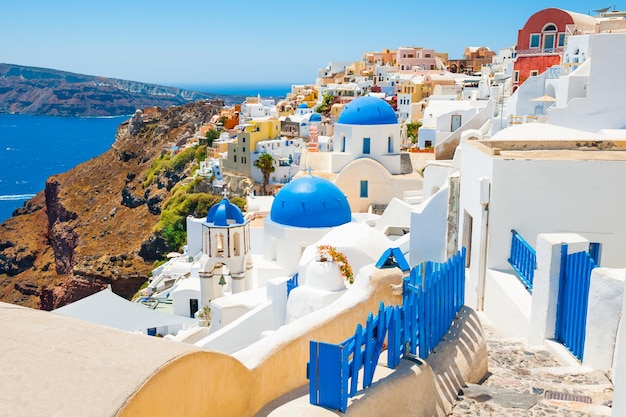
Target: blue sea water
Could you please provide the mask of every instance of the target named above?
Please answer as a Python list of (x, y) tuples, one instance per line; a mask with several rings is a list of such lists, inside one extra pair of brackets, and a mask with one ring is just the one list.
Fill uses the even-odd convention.
[(14, 210), (22, 206), (26, 201), (44, 188), (46, 181), (50, 176), (64, 172), (108, 150), (115, 139), (115, 135), (118, 125), (130, 117), (124, 116), (105, 118), (74, 118), (43, 116), (15, 115), (0, 115), (0, 222), (9, 218)]
[[(22, 206), (26, 201), (44, 188), (46, 180), (51, 176), (67, 171), (79, 164), (108, 150), (115, 139), (115, 133), (118, 125), (130, 117), (124, 116), (105, 118), (82, 118), (18, 115), (0, 115), (0, 223), (10, 217), (14, 210)], [(283, 98), (291, 89), (291, 84), (192, 84), (176, 83), (172, 86), (203, 92), (221, 94)]]
[(284, 98), (291, 90), (292, 84), (205, 84), (190, 84), (180, 83), (175, 85), (176, 87), (183, 88), (195, 91), (208, 93), (234, 95), (246, 96), (250, 97), (259, 95), (263, 98)]

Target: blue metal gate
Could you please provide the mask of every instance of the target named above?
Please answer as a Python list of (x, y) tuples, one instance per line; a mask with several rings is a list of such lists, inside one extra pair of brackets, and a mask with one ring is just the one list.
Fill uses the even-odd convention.
[(577, 358), (582, 361), (584, 350), (588, 300), (591, 272), (596, 266), (594, 260), (588, 252), (579, 252), (567, 255), (567, 245), (563, 244), (561, 248), (561, 264), (556, 326), (556, 339), (561, 343)]

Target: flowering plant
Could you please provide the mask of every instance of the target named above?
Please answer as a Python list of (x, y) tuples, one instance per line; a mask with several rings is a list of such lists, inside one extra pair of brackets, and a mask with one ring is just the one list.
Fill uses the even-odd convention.
[(329, 259), (337, 263), (343, 276), (352, 284), (354, 279), (352, 269), (348, 262), (347, 258), (344, 253), (338, 251), (335, 247), (328, 245), (321, 245), (317, 247), (318, 253), (317, 260), (324, 262), (329, 260)]

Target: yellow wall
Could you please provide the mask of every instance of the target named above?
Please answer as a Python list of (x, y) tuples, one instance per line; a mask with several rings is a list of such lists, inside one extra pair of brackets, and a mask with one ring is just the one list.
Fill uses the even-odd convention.
[(118, 417), (197, 416), (244, 417), (253, 415), (267, 403), (309, 382), (306, 378), (306, 367), (309, 357), (309, 341), (314, 340), (337, 343), (353, 335), (357, 324), (364, 325), (369, 312), (376, 314), (381, 301), (388, 305), (397, 305), (401, 303), (401, 295), (392, 293), (391, 285), (403, 282), (400, 269), (375, 269), (368, 285), (369, 297), (355, 304), (347, 306), (312, 329), (303, 329), (301, 334), (290, 339), (283, 339), (279, 345), (272, 341), (271, 335), (258, 343), (275, 343), (266, 351), (267, 355), (254, 362), (250, 359), (248, 369), (243, 363), (228, 355), (216, 352), (204, 351), (184, 355), (164, 365), (132, 395), (118, 413)]
[(199, 416), (250, 416), (248, 400), (254, 387), (250, 386), (248, 369), (232, 357), (218, 352), (200, 351), (181, 356), (166, 364), (160, 369), (142, 386), (138, 390), (117, 413), (118, 417)]

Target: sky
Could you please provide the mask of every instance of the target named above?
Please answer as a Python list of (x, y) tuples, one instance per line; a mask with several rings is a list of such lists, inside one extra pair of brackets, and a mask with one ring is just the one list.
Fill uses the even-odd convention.
[(448, 53), (450, 59), (461, 59), (467, 46), (485, 46), (495, 51), (516, 44), (517, 34), (531, 15), (550, 6), (585, 14), (610, 6), (622, 11), (621, 5), (582, 1), (556, 1), (549, 4), (535, 0), (507, 2), (505, 6), (493, 7), (493, 2), (451, 0), (426, 2), (411, 0), (380, 1), (326, 0), (257, 1), (189, 0), (170, 1), (118, 0), (0, 0), (0, 62), (68, 71), (78, 73), (174, 86), (222, 84), (275, 85), (314, 83), (317, 72), (331, 61), (358, 61), (365, 52), (409, 46), (418, 46)]

